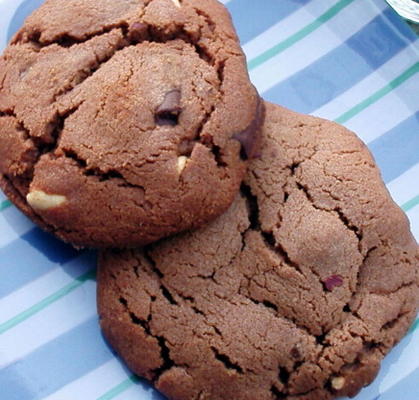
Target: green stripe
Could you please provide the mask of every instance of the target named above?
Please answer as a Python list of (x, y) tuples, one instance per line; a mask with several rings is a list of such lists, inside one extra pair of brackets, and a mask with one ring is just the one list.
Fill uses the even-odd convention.
[(408, 334), (409, 332), (409, 334), (415, 332), (419, 327), (419, 317), (413, 324), (409, 330)]
[(80, 276), (73, 281), (56, 292), (45, 298), (39, 302), (4, 323), (0, 324), (0, 334), (2, 334), (16, 326), (46, 308), (53, 303), (57, 301), (73, 291), (82, 285), (89, 280), (95, 279), (96, 271), (97, 270), (93, 269)]
[(355, 0), (340, 0), (333, 6), (311, 23), (276, 45), (255, 58), (248, 62), (248, 66), (249, 70), (252, 70), (264, 63), (271, 58), (282, 52), (290, 47), (310, 34), (332, 18), (336, 15)]
[(335, 122), (340, 123), (345, 123), (356, 115), (392, 91), (418, 72), (419, 72), (419, 62), (417, 62), (385, 86), (349, 110), (336, 119), (335, 118)]
[(113, 388), (98, 398), (96, 399), (99, 400), (109, 400), (114, 398), (118, 396), (132, 386), (139, 382), (139, 378), (135, 375), (131, 375), (130, 377)]
[(0, 212), (1, 212), (6, 209), (12, 206), (12, 204), (9, 200), (5, 200), (0, 203)]
[(401, 208), (406, 212), (412, 209), (416, 206), (419, 205), (419, 195), (417, 195), (417, 196), (405, 203)]

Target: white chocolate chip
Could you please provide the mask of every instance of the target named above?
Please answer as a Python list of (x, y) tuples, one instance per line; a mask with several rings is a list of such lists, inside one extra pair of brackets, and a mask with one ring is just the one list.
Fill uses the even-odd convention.
[(344, 387), (345, 383), (345, 378), (341, 377), (336, 377), (332, 379), (331, 384), (334, 390), (340, 390)]
[(185, 156), (179, 156), (177, 162), (177, 170), (179, 174), (181, 174), (185, 168), (186, 164), (188, 160), (189, 159)]
[(35, 191), (29, 193), (26, 197), (28, 204), (33, 208), (39, 210), (47, 210), (58, 207), (67, 201), (66, 197), (61, 195), (49, 194), (39, 190)]
[(176, 7), (181, 8), (181, 5), (179, 0), (172, 0), (172, 1), (175, 5)]

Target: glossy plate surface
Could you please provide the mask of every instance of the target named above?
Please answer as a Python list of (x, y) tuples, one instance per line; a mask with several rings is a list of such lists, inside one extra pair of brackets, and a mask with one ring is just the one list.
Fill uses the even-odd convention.
[[(407, 212), (415, 236), (419, 240), (419, 40), (408, 27), (383, 0), (224, 0), (232, 14), (248, 59), (251, 78), (266, 99), (305, 113), (310, 113), (340, 122), (356, 132), (367, 143), (382, 170), (383, 177), (394, 199)], [(98, 326), (95, 299), (95, 254), (91, 252), (77, 252), (39, 230), (13, 207), (0, 192), (0, 399), (5, 400), (75, 400), (155, 400), (163, 398), (145, 383), (132, 377), (103, 341)], [(377, 380), (357, 396), (355, 400), (419, 400), (419, 329), (416, 321), (406, 337), (385, 360)], [(0, 46), (1, 50), (30, 12), (41, 4), (43, 0), (0, 0)]]

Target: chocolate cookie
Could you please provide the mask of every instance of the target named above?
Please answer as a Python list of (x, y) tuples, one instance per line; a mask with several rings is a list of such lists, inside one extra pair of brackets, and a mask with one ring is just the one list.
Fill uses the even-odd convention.
[(215, 0), (149, 0), (103, 1), (85, 0), (47, 0), (26, 22), (0, 60), (0, 185), (15, 204), (42, 227), (77, 246), (110, 247), (130, 247), (152, 242), (167, 235), (202, 225), (227, 210), (236, 196), (245, 173), (247, 161), (257, 152), (258, 130), (263, 118), (263, 105), (248, 78), (246, 63), (229, 15), (225, 8)]
[(261, 158), (252, 162), (248, 179), (228, 212), (206, 227), (138, 250), (119, 252), (102, 252), (99, 263), (98, 284), (98, 308), (105, 336), (134, 372), (151, 380), (155, 387), (171, 399), (180, 400), (255, 400), (275, 399), (324, 400), (346, 395), (353, 396), (376, 376), (382, 358), (404, 335), (416, 314), (419, 298), (419, 249), (410, 232), (407, 218), (391, 199), (368, 150), (353, 134), (337, 124), (313, 117), (301, 115), (267, 103), (267, 113), (262, 138)]

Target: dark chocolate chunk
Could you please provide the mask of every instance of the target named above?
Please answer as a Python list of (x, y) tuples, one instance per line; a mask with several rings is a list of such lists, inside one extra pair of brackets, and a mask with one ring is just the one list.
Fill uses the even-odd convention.
[(179, 143), (178, 150), (179, 155), (190, 156), (195, 145), (196, 141), (186, 139)]
[(146, 24), (139, 22), (134, 22), (129, 28), (128, 34), (128, 38), (130, 42), (137, 43), (143, 40), (145, 40), (148, 34), (148, 27)]
[(159, 125), (176, 125), (178, 122), (178, 118), (182, 110), (180, 105), (181, 97), (181, 91), (178, 89), (174, 89), (166, 93), (163, 103), (157, 108), (156, 113), (156, 123)]
[(260, 152), (258, 146), (259, 130), (263, 123), (264, 119), (265, 111), (264, 102), (259, 99), (258, 102), (256, 114), (254, 118), (250, 124), (246, 129), (241, 132), (234, 134), (233, 138), (239, 141), (242, 147), (241, 157), (246, 160), (255, 158), (260, 157)]
[(297, 347), (293, 347), (290, 352), (291, 356), (292, 357), (297, 360), (301, 358), (301, 354), (298, 348)]
[(343, 279), (341, 276), (337, 275), (332, 275), (323, 281), (323, 283), (325, 287), (328, 291), (334, 291), (332, 290), (336, 287), (339, 287), (343, 285)]

